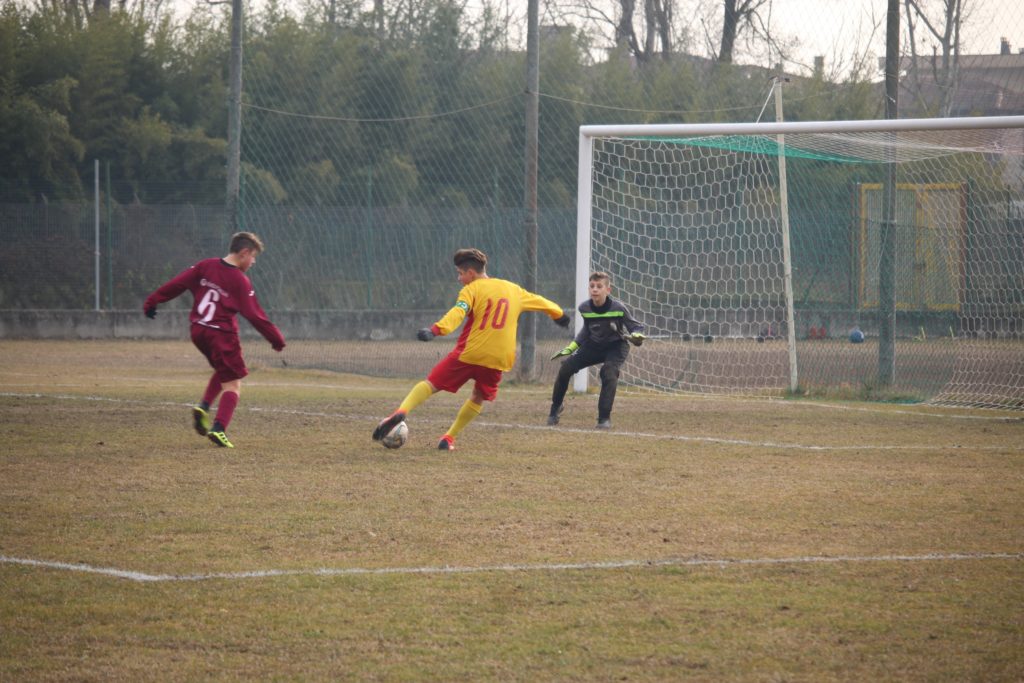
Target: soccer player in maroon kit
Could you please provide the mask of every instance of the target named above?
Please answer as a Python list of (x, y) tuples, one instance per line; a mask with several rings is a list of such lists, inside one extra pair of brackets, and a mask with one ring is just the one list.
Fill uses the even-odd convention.
[[(192, 341), (214, 369), (201, 402), (192, 408), (195, 429), (201, 436), (207, 436), (216, 446), (234, 448), (225, 433), (238, 403), (242, 378), (248, 374), (242, 354), (236, 314), (240, 313), (268, 340), (275, 351), (281, 351), (286, 345), (279, 329), (269, 320), (259, 304), (250, 280), (244, 273), (254, 264), (264, 245), (257, 236), (249, 232), (239, 232), (232, 236), (228, 255), (222, 258), (211, 258), (200, 261), (160, 287), (145, 300), (144, 309), (146, 317), (155, 318), (158, 305), (175, 298), (188, 289), (195, 299), (190, 315)], [(210, 407), (219, 395), (220, 399), (212, 426), (209, 415)]]

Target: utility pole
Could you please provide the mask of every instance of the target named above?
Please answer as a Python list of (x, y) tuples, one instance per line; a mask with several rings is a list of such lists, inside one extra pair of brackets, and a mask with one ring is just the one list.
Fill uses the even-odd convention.
[(242, 0), (231, 0), (232, 9), (231, 24), (231, 46), (229, 70), (228, 135), (226, 204), (227, 221), (231, 233), (240, 229), (239, 213), (240, 197), (240, 151), (241, 117), (242, 65), (243, 8)]
[[(524, 288), (535, 292), (537, 288), (538, 180), (539, 82), (539, 19), (538, 0), (528, 0), (527, 60), (526, 77), (525, 119), (524, 204), (525, 213), (524, 226), (526, 242)], [(537, 324), (535, 315), (527, 314), (521, 328), (520, 379), (530, 381), (534, 374)]]
[[(879, 387), (891, 387), (895, 379), (896, 267), (897, 226), (896, 221), (897, 173), (895, 158), (890, 158), (883, 190), (883, 211), (879, 239), (880, 248), (879, 259), (879, 328), (878, 381)], [(885, 119), (898, 119), (900, 0), (888, 0), (885, 69)], [(895, 143), (895, 133), (888, 133)]]

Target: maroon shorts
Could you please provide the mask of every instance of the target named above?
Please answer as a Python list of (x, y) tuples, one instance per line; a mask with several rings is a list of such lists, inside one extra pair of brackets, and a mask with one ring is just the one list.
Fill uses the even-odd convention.
[(475, 380), (474, 388), (480, 392), (484, 400), (492, 401), (496, 398), (498, 387), (502, 378), (502, 371), (478, 365), (465, 363), (452, 355), (448, 355), (432, 369), (427, 378), (428, 382), (437, 389), (455, 393), (470, 379)]
[(239, 337), (235, 334), (220, 331), (193, 324), (191, 334), (193, 343), (200, 350), (214, 370), (217, 377), (222, 383), (244, 378), (248, 373), (243, 357)]

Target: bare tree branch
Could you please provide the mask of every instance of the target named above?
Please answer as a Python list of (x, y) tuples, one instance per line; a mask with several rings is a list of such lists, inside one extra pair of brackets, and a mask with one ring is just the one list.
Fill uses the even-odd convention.
[[(921, 0), (904, 0), (904, 10), (907, 18), (908, 46), (910, 53), (909, 75), (912, 83), (912, 95), (920, 108), (926, 111), (931, 110), (941, 116), (950, 116), (961, 80), (960, 55), (962, 47), (960, 43), (961, 27), (967, 13), (964, 6), (964, 0), (940, 0), (941, 25), (929, 15), (930, 8)], [(921, 23), (936, 42), (932, 56), (928, 63), (928, 79), (924, 79), (926, 64), (925, 59), (919, 54), (916, 28)]]
[(754, 20), (759, 19), (758, 10), (766, 4), (771, 8), (771, 0), (723, 0), (723, 22), (720, 45), (718, 53), (718, 61), (724, 63), (732, 63), (734, 57), (735, 45), (738, 36), (742, 34), (747, 29), (752, 29), (756, 32)]

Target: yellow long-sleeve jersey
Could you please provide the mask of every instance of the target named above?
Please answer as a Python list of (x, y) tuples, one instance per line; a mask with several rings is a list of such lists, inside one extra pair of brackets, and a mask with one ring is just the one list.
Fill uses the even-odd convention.
[(539, 311), (547, 313), (554, 321), (563, 316), (563, 310), (555, 303), (541, 296), (526, 290), (517, 284), (503, 279), (482, 277), (463, 287), (455, 304), (432, 328), (435, 334), (444, 335), (451, 333), (465, 320), (464, 328), (452, 353), (461, 361), (503, 371), (511, 370), (515, 360), (518, 322), (520, 314), (525, 311)]

